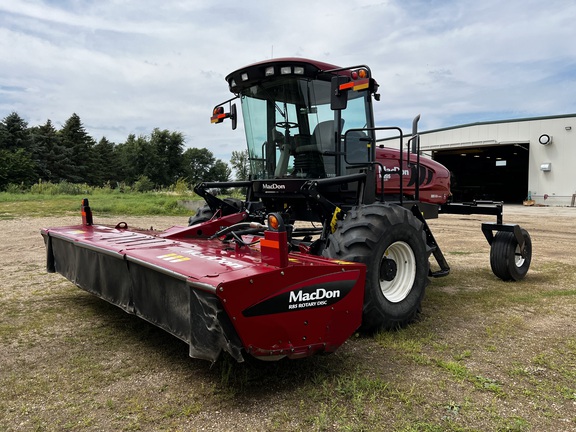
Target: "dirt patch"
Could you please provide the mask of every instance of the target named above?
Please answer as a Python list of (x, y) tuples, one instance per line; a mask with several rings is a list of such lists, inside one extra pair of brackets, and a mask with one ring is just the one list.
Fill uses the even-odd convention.
[[(237, 364), (226, 358), (214, 364), (188, 358), (186, 345), (152, 326), (76, 288), (58, 275), (45, 273), (45, 251), (39, 228), (77, 224), (78, 218), (24, 218), (0, 221), (1, 267), (0, 308), (0, 430), (209, 430), (395, 430), (402, 431), (481, 430), (576, 430), (576, 326), (574, 322), (576, 301), (576, 208), (508, 207), (505, 211), (505, 222), (518, 222), (532, 234), (533, 263), (527, 278), (519, 283), (502, 283), (490, 273), (489, 247), (480, 230), (480, 221), (492, 221), (491, 217), (444, 216), (429, 223), (452, 268), (451, 276), (431, 281), (420, 320), (403, 331), (351, 338), (336, 354), (289, 362)], [(184, 218), (145, 217), (127, 219), (128, 225), (161, 229), (186, 223)], [(121, 220), (113, 218), (99, 221), (114, 224)]]

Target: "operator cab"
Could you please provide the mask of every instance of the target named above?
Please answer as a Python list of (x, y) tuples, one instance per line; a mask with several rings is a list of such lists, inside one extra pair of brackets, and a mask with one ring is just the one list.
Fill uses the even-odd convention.
[[(333, 103), (334, 87), (334, 79), (340, 78), (340, 82), (351, 82), (354, 72), (349, 69), (344, 70), (329, 64), (303, 59), (277, 59), (248, 66), (232, 73), (226, 77), (232, 92), (240, 98), (253, 180), (288, 179), (316, 179), (337, 177), (357, 171), (358, 167), (349, 164), (367, 164), (371, 161), (370, 143), (374, 143), (372, 105), (370, 101), (371, 91), (347, 91), (344, 109), (334, 109)], [(372, 79), (372, 87), (376, 86)]]
[[(240, 99), (247, 144), (250, 173), (246, 203), (252, 215), (262, 209), (290, 214), (289, 220), (323, 221), (333, 217), (335, 206), (345, 210), (361, 203), (369, 203), (375, 201), (376, 179), (375, 132), (371, 97), (378, 99), (376, 82), (371, 76), (367, 65), (342, 68), (326, 63), (297, 58), (283, 58), (256, 63), (234, 71), (225, 78), (235, 97), (215, 107), (211, 121), (217, 124), (230, 117), (234, 129), (237, 120), (235, 100)], [(221, 204), (209, 197), (213, 202), (213, 212)], [(226, 104), (231, 105), (227, 114), (223, 108)], [(205, 200), (207, 194), (198, 189)]]

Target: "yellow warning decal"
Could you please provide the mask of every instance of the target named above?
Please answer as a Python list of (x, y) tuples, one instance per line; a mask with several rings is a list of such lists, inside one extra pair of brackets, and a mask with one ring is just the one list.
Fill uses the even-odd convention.
[(73, 231), (68, 231), (65, 233), (73, 235), (77, 234), (81, 234), (85, 232), (84, 230), (71, 230)]
[(336, 208), (332, 217), (330, 225), (331, 229), (332, 234), (333, 233), (336, 231), (336, 226), (338, 219), (338, 214), (342, 211), (341, 208), (337, 207)]
[(156, 258), (166, 261), (174, 263), (187, 261), (191, 259), (189, 257), (185, 257), (174, 253), (169, 253), (171, 254), (160, 255), (162, 256), (157, 256)]

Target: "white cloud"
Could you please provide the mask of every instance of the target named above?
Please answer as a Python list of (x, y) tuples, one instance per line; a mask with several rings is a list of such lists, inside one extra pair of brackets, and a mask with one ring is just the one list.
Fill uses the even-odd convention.
[(0, 117), (16, 111), (32, 124), (42, 124), (49, 118), (58, 126), (74, 112), (80, 116), (89, 133), (97, 140), (102, 136), (121, 143), (130, 133), (147, 134), (155, 127), (184, 132), (189, 146), (206, 147), (227, 161), (232, 150), (243, 147), (242, 132), (208, 123), (212, 106), (230, 97), (224, 77), (238, 67), (274, 56), (304, 56), (340, 65), (368, 64), (381, 85), (382, 101), (376, 107), (377, 121), (408, 128), (414, 115), (421, 113), (423, 129), (449, 126), (463, 122), (575, 112), (574, 87), (576, 48), (572, 40), (572, 24), (576, 18), (576, 5), (562, 0), (457, 1), (453, 0), (315, 1), (272, 2), (265, 0), (232, 3), (174, 0), (160, 2), (108, 0), (94, 1), (21, 0), (0, 2)]

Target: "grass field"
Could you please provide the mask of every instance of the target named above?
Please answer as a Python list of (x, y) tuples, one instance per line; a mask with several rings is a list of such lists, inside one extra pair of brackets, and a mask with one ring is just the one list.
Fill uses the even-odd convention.
[[(534, 249), (532, 268), (524, 281), (504, 284), (490, 273), (488, 246), (480, 231), (478, 217), (447, 216), (430, 224), (452, 267), (451, 276), (431, 281), (419, 320), (406, 329), (370, 336), (354, 336), (335, 354), (294, 361), (237, 363), (224, 356), (214, 364), (189, 358), (186, 345), (153, 326), (79, 289), (58, 275), (45, 273), (44, 247), (38, 228), (76, 223), (80, 217), (70, 215), (77, 203), (48, 205), (0, 200), (0, 241), (2, 245), (0, 303), (0, 431), (72, 430), (269, 431), (576, 431), (576, 246), (576, 211), (518, 207), (505, 218), (519, 222), (531, 232)], [(177, 216), (117, 216), (106, 210), (105, 221), (127, 220), (131, 225), (163, 227), (186, 223), (189, 211), (179, 209)]]
[(60, 216), (78, 214), (82, 198), (88, 198), (94, 213), (109, 215), (115, 214), (128, 216), (141, 215), (188, 215), (192, 212), (181, 203), (186, 203), (192, 206), (194, 202), (203, 203), (198, 196), (191, 195), (182, 195), (166, 193), (94, 193), (81, 195), (57, 195), (28, 193), (24, 194), (15, 194), (0, 192), (0, 219), (15, 218), (25, 215), (30, 216)]

